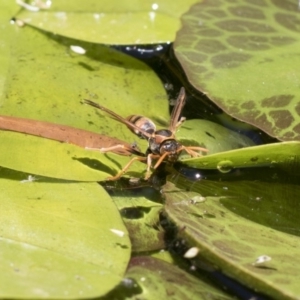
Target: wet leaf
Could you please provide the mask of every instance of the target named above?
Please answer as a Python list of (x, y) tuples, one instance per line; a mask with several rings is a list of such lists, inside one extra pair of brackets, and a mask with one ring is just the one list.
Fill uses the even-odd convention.
[[(126, 127), (100, 111), (81, 103), (84, 98), (89, 98), (97, 101), (125, 117), (131, 113), (143, 114), (163, 123), (168, 117), (168, 104), (161, 105), (161, 101), (167, 98), (161, 83), (153, 71), (144, 64), (132, 58), (102, 46), (85, 43), (80, 44), (87, 49), (87, 54), (82, 56), (71, 53), (68, 49), (76, 41), (43, 34), (31, 28), (25, 28), (14, 28), (14, 33), (11, 38), (13, 43), (10, 70), (6, 75), (5, 92), (0, 99), (1, 108), (0, 114), (5, 115), (43, 121), (65, 125), (98, 133), (133, 144), (138, 139)], [(128, 160), (121, 157), (112, 156), (108, 159), (101, 155), (72, 147), (44, 141), (39, 142), (36, 138), (31, 146), (27, 143), (29, 153), (24, 154), (23, 139), (29, 141), (29, 137), (19, 138), (12, 143), (15, 147), (12, 153), (8, 147), (2, 154), (3, 166), (39, 175), (75, 180), (102, 180), (107, 177), (107, 173), (114, 174), (124, 166)], [(100, 169), (100, 173), (88, 167), (90, 175), (85, 178), (86, 170), (76, 171), (72, 167), (68, 172), (67, 168), (79, 162), (70, 161), (69, 148), (72, 154), (77, 151), (83, 153), (78, 156), (84, 159), (83, 163), (93, 165), (95, 156), (97, 159), (96, 168)], [(131, 170), (140, 175), (140, 163), (132, 164)], [(143, 152), (146, 147), (146, 141), (139, 141)], [(67, 157), (62, 152), (66, 153), (69, 161), (65, 166), (63, 159)], [(44, 171), (46, 157), (48, 166)], [(55, 167), (64, 173), (55, 172)], [(35, 152), (39, 154), (34, 161)], [(58, 158), (58, 152), (64, 156)], [(160, 105), (159, 112), (155, 106)], [(51, 164), (51, 172), (47, 169)], [(15, 158), (10, 155), (15, 152)]]
[[(246, 180), (226, 181), (226, 178), (216, 181), (202, 180), (195, 184), (176, 176), (176, 186), (169, 182), (164, 189), (164, 193), (166, 200), (165, 210), (170, 219), (180, 228), (185, 228), (179, 231), (179, 237), (184, 238), (191, 247), (195, 246), (199, 248), (199, 254), (207, 259), (223, 272), (245, 284), (259, 292), (267, 294), (276, 299), (296, 299), (300, 292), (298, 283), (299, 263), (298, 249), (300, 245), (299, 232), (299, 205), (298, 196), (300, 191), (299, 186), (276, 180), (276, 176), (272, 178), (261, 176), (257, 173), (256, 178)], [(261, 264), (256, 261), (264, 255), (272, 259)], [(202, 201), (196, 201), (199, 197)]]
[(259, 127), (270, 135), (285, 141), (300, 140), (299, 113), (299, 74), (298, 70), (300, 65), (299, 46), (299, 9), (297, 1), (254, 1), (245, 3), (244, 1), (218, 1), (208, 0), (193, 6), (182, 18), (183, 26), (177, 35), (174, 45), (176, 55), (193, 86), (204, 93), (227, 113), (236, 118)]
[(196, 0), (180, 1), (175, 3), (169, 0), (165, 1), (145, 1), (141, 2), (131, 1), (127, 1), (123, 3), (114, 0), (109, 2), (97, 1), (94, 0), (83, 3), (82, 1), (61, 1), (58, 3), (53, 3), (47, 11), (43, 11), (33, 12), (28, 10), (24, 10), (16, 16), (28, 24), (38, 27), (40, 29), (75, 39), (96, 43), (121, 45), (163, 43), (174, 41), (176, 31), (180, 28), (180, 15), (186, 11)]
[[(138, 113), (150, 117), (156, 116), (155, 120), (164, 120), (168, 118), (168, 107), (164, 104), (158, 112), (155, 105), (166, 99), (166, 93), (160, 81), (154, 72), (142, 62), (106, 47), (58, 37), (54, 35), (47, 35), (28, 27), (16, 29), (12, 51), (13, 58), (11, 62), (10, 69), (5, 85), (6, 93), (1, 99), (1, 114), (61, 124), (88, 130), (125, 140), (134, 140), (134, 135), (123, 125), (115, 121), (104, 113), (89, 106), (82, 104), (82, 100), (86, 98), (98, 102), (125, 117), (130, 113)], [(76, 55), (69, 50), (70, 45), (78, 43), (87, 50), (86, 55)]]
[(165, 232), (160, 225), (160, 212), (162, 209), (162, 203), (152, 201), (148, 198), (154, 198), (158, 200), (161, 197), (151, 189), (144, 188), (138, 192), (139, 191), (128, 191), (124, 190), (120, 193), (112, 193), (112, 198), (118, 208), (129, 233), (133, 252), (146, 252), (163, 249), (166, 247), (164, 237)]
[[(78, 299), (95, 297), (105, 294), (116, 286), (122, 280), (130, 255), (130, 243), (126, 229), (115, 206), (105, 191), (95, 183), (70, 183), (39, 177), (29, 177), (25, 174), (0, 168), (1, 208), (0, 220), (1, 226), (1, 251), (0, 258), (2, 270), (0, 284), (0, 298), (6, 298), (36, 299), (40, 298), (53, 299)], [(126, 233), (122, 237), (114, 233), (111, 228)]]
[[(0, 131), (0, 136), (1, 140), (0, 147), (0, 165), (4, 167), (37, 175), (67, 180), (86, 181), (100, 181), (105, 180), (113, 175), (116, 175), (132, 157), (121, 156), (113, 153), (102, 153), (98, 151), (84, 149), (70, 144), (58, 142), (43, 138), (6, 131)], [(142, 176), (147, 166), (142, 163), (135, 163), (128, 174)]]
[(176, 138), (186, 146), (199, 146), (208, 149), (208, 155), (224, 151), (252, 146), (254, 145), (253, 141), (241, 134), (235, 132), (217, 124), (206, 120), (188, 120), (180, 127), (176, 133)]
[(6, 81), (6, 77), (9, 71), (10, 65), (11, 53), (11, 49), (10, 47), (12, 38), (14, 35), (14, 28), (10, 25), (9, 21), (12, 15), (16, 9), (16, 4), (12, 1), (4, 1), (1, 4), (0, 18), (1, 30), (1, 36), (0, 59), (0, 96), (3, 94)]
[(123, 282), (123, 286), (115, 293), (110, 294), (111, 298), (126, 294), (131, 294), (131, 297), (125, 299), (138, 299), (143, 298), (150, 299), (162, 299), (164, 298), (171, 299), (231, 299), (232, 298), (223, 292), (215, 288), (208, 284), (197, 279), (193, 276), (175, 266), (158, 259), (144, 256), (132, 258), (130, 263), (129, 268), (126, 274), (126, 278)]
[(299, 174), (299, 164), (300, 160), (298, 154), (300, 150), (300, 142), (283, 142), (258, 146), (256, 146), (219, 153), (211, 155), (203, 156), (193, 159), (184, 160), (185, 164), (191, 167), (205, 169), (217, 169), (223, 173), (227, 173), (236, 168), (257, 167), (269, 166), (272, 167), (278, 167), (287, 171), (293, 174)]

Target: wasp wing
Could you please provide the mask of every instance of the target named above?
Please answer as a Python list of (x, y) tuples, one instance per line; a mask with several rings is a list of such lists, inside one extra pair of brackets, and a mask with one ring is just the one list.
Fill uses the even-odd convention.
[(143, 130), (126, 119), (122, 117), (114, 112), (106, 108), (99, 104), (87, 99), (84, 99), (84, 102), (94, 107), (102, 110), (112, 116), (117, 120), (122, 123), (126, 125), (130, 128), (132, 129), (140, 132), (145, 136), (149, 138), (152, 136), (152, 135), (147, 132)]
[(178, 124), (180, 115), (184, 106), (186, 102), (186, 95), (184, 87), (183, 86), (180, 90), (179, 94), (176, 101), (175, 107), (174, 107), (172, 112), (169, 126), (169, 130), (173, 133), (175, 132), (177, 125)]

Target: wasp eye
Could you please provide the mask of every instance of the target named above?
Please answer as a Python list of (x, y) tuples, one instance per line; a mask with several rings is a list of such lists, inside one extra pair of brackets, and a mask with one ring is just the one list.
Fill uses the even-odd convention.
[(172, 153), (173, 153), (177, 152), (179, 145), (179, 143), (174, 139), (169, 139), (171, 140), (167, 140), (163, 142), (160, 148), (160, 152), (163, 153), (167, 152)]

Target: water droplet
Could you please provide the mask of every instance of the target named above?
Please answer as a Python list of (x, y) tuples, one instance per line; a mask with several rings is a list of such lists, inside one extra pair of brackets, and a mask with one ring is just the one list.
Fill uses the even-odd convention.
[(234, 165), (232, 161), (228, 160), (224, 160), (224, 161), (219, 162), (217, 166), (218, 170), (222, 173), (227, 173), (231, 171), (233, 169)]

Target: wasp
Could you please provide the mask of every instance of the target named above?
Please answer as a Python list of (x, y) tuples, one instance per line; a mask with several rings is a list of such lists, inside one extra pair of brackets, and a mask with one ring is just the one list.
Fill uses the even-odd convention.
[[(157, 160), (152, 169), (156, 169), (163, 161), (173, 163), (177, 161), (180, 153), (183, 151), (187, 152), (192, 157), (196, 157), (200, 155), (198, 152), (207, 152), (208, 150), (204, 148), (195, 146), (185, 146), (176, 140), (175, 133), (177, 128), (184, 122), (185, 118), (182, 117), (179, 119), (183, 108), (186, 102), (186, 96), (185, 89), (182, 87), (180, 91), (174, 108), (172, 112), (168, 129), (161, 129), (157, 130), (153, 121), (148, 118), (142, 116), (134, 115), (124, 118), (112, 111), (90, 100), (84, 99), (85, 103), (102, 110), (110, 115), (118, 121), (124, 124), (134, 133), (141, 138), (148, 140), (148, 148), (144, 156), (137, 156), (132, 158), (123, 168), (118, 174), (112, 177), (108, 178), (108, 180), (117, 180), (124, 174), (134, 161), (143, 161), (147, 163), (147, 170), (145, 179), (149, 178), (153, 160)], [(119, 144), (111, 147), (96, 149), (104, 152), (115, 151), (113, 150), (129, 147)], [(96, 148), (87, 148), (91, 150)]]

